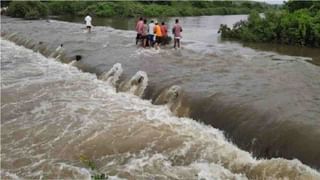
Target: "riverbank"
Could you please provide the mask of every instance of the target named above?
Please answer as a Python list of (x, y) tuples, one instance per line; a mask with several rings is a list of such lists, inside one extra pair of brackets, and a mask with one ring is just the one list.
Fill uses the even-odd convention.
[(251, 42), (263, 42), (301, 46), (305, 46), (319, 48), (320, 46), (320, 3), (313, 1), (304, 2), (304, 3), (297, 1), (291, 1), (285, 4), (284, 9), (273, 11), (268, 11), (261, 15), (256, 11), (251, 12), (247, 20), (237, 22), (231, 29), (226, 25), (221, 25), (220, 30), (222, 38), (228, 39), (232, 39)]
[[(86, 33), (81, 24), (56, 21), (27, 21), (4, 17), (2, 21), (1, 35), (5, 38), (40, 52), (47, 56), (53, 56), (64, 62), (72, 62), (77, 54), (83, 58), (73, 65), (85, 72), (91, 72), (99, 76), (108, 71), (115, 63), (121, 63), (124, 70), (119, 82), (129, 81), (138, 71), (145, 71), (148, 77), (147, 87), (140, 97), (149, 99), (155, 104), (169, 104), (172, 112), (178, 116), (190, 117), (223, 130), (229, 138), (241, 148), (251, 152), (257, 157), (284, 157), (289, 159), (296, 158), (313, 167), (319, 167), (320, 158), (318, 154), (319, 150), (319, 113), (318, 108), (320, 103), (318, 98), (319, 82), (320, 71), (318, 67), (305, 62), (301, 57), (282, 56), (259, 51), (257, 52), (251, 50), (252, 56), (248, 56), (248, 49), (235, 50), (232, 45), (224, 46), (218, 45), (207, 47), (215, 52), (207, 52), (202, 43), (186, 39), (182, 41), (183, 49), (177, 51), (168, 47), (159, 51), (137, 48), (134, 43), (135, 32), (119, 30), (108, 27), (94, 27), (92, 34)], [(52, 54), (63, 43), (63, 53), (58, 55)], [(117, 87), (117, 91), (122, 91), (121, 83)], [(198, 34), (202, 29), (195, 30)], [(271, 59), (277, 57), (277, 62)], [(177, 88), (171, 89), (174, 84)]]

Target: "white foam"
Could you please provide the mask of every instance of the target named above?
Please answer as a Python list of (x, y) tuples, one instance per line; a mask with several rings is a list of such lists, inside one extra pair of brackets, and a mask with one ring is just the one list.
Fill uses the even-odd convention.
[(146, 56), (153, 56), (157, 54), (160, 54), (162, 52), (160, 48), (159, 49), (151, 48), (139, 48), (135, 51), (137, 55), (141, 55), (142, 54)]
[(16, 175), (16, 174), (8, 172), (3, 172), (5, 171), (1, 170), (1, 177), (8, 177), (8, 178), (16, 180), (20, 180), (22, 178), (18, 178), (20, 177)]
[(148, 84), (148, 77), (146, 73), (147, 72), (142, 71), (138, 71), (129, 81), (125, 82), (123, 82), (120, 86), (121, 91), (127, 92), (133, 94), (137, 96), (142, 97), (143, 94)]
[(107, 72), (102, 74), (99, 78), (100, 79), (107, 81), (110, 85), (115, 86), (116, 84), (123, 72), (122, 65), (119, 63), (115, 63), (117, 64), (114, 64), (112, 68)]

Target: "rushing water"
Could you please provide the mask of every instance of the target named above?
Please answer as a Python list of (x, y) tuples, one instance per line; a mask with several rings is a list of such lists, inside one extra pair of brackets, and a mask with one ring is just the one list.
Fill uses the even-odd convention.
[[(146, 177), (168, 177), (174, 179), (199, 179), (205, 176), (252, 178), (271, 177), (298, 177), (319, 176), (317, 172), (303, 165), (297, 160), (284, 160), (296, 158), (317, 170), (320, 166), (320, 68), (315, 65), (316, 57), (290, 56), (243, 47), (238, 43), (220, 41), (216, 32), (218, 27), (217, 22), (230, 24), (246, 16), (216, 16), (180, 19), (183, 26), (182, 50), (173, 50), (168, 46), (158, 50), (137, 48), (134, 43), (135, 32), (114, 29), (109, 27), (95, 26), (91, 34), (86, 34), (82, 24), (54, 21), (27, 21), (3, 17), (1, 24), (1, 36), (49, 57), (53, 57), (64, 62), (71, 62), (72, 66), (61, 64), (4, 41), (1, 45), (2, 83), (1, 118), (2, 162), (2, 176), (41, 177), (88, 177), (90, 170), (79, 160), (84, 157), (96, 163), (98, 171), (116, 177), (134, 177), (138, 179)], [(214, 128), (223, 130), (228, 139), (247, 152), (240, 150), (225, 140), (221, 132)], [(252, 157), (281, 157), (277, 159), (265, 160), (256, 160)], [(95, 73), (99, 80), (94, 75), (77, 71), (72, 65), (83, 71)], [(80, 61), (73, 61), (76, 55), (82, 56)], [(140, 100), (139, 96), (149, 101)]]
[[(197, 122), (191, 119), (174, 117), (166, 105), (156, 106), (130, 93), (116, 93), (111, 81), (107, 81), (112, 77), (118, 79), (112, 72), (121, 69), (119, 64), (115, 66), (116, 70), (112, 69), (104, 81), (97, 79), (94, 75), (82, 72), (70, 65), (58, 62), (54, 59), (48, 59), (39, 54), (1, 39), (1, 74), (2, 78), (1, 105), (1, 179), (36, 178), (48, 179), (53, 178), (88, 178), (95, 173), (105, 173), (112, 179), (124, 178), (135, 179), (199, 179), (206, 178), (213, 179), (281, 178), (312, 179), (320, 178), (319, 173), (302, 164), (297, 160), (290, 161), (280, 158), (268, 160), (257, 160), (249, 153), (241, 150), (226, 140), (221, 131)], [(88, 167), (86, 161), (90, 161), (95, 166), (94, 171)]]

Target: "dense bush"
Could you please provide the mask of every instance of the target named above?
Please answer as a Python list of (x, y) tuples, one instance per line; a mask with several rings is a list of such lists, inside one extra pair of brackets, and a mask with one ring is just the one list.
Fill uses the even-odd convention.
[(292, 0), (285, 2), (285, 7), (289, 12), (293, 12), (300, 9), (308, 9), (312, 12), (316, 12), (320, 10), (320, 1), (316, 0), (301, 1), (295, 0)]
[[(229, 28), (225, 25), (221, 25), (219, 32), (223, 33), (222, 34), (222, 38), (238, 39), (243, 41), (264, 42), (273, 42), (285, 44), (296, 45), (308, 46), (315, 47), (320, 47), (320, 11), (315, 12), (309, 9), (304, 9), (298, 8), (294, 11), (286, 9), (275, 11), (268, 11), (262, 17), (258, 12), (254, 11), (248, 16), (248, 20), (236, 23), (232, 29)], [(310, 6), (310, 8), (315, 8), (315, 6)]]
[[(91, 14), (96, 16), (105, 17), (119, 16), (124, 17), (135, 17), (140, 16), (155, 17), (178, 16), (188, 16), (211, 15), (241, 14), (246, 14), (250, 12), (250, 9), (246, 7), (231, 7), (217, 6), (218, 3), (206, 2), (163, 2), (159, 3), (139, 2), (100, 2), (96, 3), (74, 2), (49, 2), (48, 5), (51, 10), (51, 13), (57, 15), (65, 14), (76, 15), (80, 15)], [(193, 7), (193, 3), (199, 3), (198, 6), (202, 8), (197, 8)]]
[(58, 15), (75, 15), (79, 14), (79, 12), (83, 10), (89, 6), (93, 4), (97, 4), (95, 2), (85, 1), (51, 1), (46, 3), (49, 9), (51, 14)]
[(38, 19), (42, 17), (46, 17), (48, 14), (48, 7), (43, 3), (39, 1), (25, 1), (27, 2), (19, 1), (15, 1), (11, 2), (8, 8), (8, 15), (12, 16), (13, 17), (18, 17), (28, 19)]
[(90, 5), (82, 10), (80, 11), (78, 11), (77, 15), (84, 15), (89, 14), (97, 16), (106, 17), (108, 17), (116, 15), (116, 12), (114, 11), (115, 7), (113, 3), (107, 2), (98, 2), (100, 3)]
[(25, 19), (31, 19), (29, 20), (35, 19), (39, 19), (40, 18), (40, 14), (37, 10), (33, 9), (29, 10), (31, 11), (26, 12), (25, 17)]

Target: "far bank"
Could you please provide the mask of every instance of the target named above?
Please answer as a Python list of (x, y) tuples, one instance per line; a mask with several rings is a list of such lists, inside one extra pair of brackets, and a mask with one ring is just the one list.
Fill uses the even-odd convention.
[(243, 14), (248, 14), (253, 10), (260, 12), (264, 12), (269, 9), (273, 9), (278, 6), (259, 2), (239, 1), (129, 1), (107, 2), (81, 1), (67, 1), (29, 2), (12, 1), (3, 5), (10, 5), (7, 14), (13, 17), (19, 17), (27, 19), (36, 19), (50, 15), (56, 15), (63, 16), (67, 15), (78, 16), (83, 16), (89, 14), (92, 16), (101, 17), (161, 17), (184, 16), (222, 15)]

